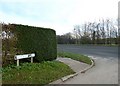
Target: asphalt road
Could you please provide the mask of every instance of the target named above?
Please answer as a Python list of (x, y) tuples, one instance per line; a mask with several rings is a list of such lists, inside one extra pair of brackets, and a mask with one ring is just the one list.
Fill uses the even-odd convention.
[[(73, 53), (87, 55), (93, 57), (94, 57), (95, 65), (92, 69), (89, 70), (84, 74), (79, 73), (78, 76), (75, 77), (64, 82), (60, 83), (61, 84), (118, 84), (118, 80), (120, 83), (120, 79), (118, 79), (118, 47), (114, 47), (100, 46), (91, 46), (87, 45), (89, 46), (83, 45), (85, 46), (75, 45), (58, 45), (57, 47), (58, 51), (68, 52), (72, 52)], [(79, 66), (78, 64), (76, 67)]]
[(60, 44), (62, 45), (57, 45), (57, 47), (58, 51), (69, 52), (80, 54), (84, 54), (85, 55), (97, 57), (110, 58), (118, 58), (118, 47), (114, 47), (104, 46), (94, 46), (86, 45), (82, 46), (78, 45), (64, 45)]
[[(88, 70), (84, 73), (78, 73), (78, 75), (73, 78), (67, 80), (67, 81), (59, 83), (60, 84), (118, 84), (118, 66), (117, 61), (104, 58), (105, 59), (99, 58), (95, 59), (94, 58), (95, 63), (95, 67), (94, 65), (91, 69)], [(76, 69), (74, 68), (81, 69), (79, 68), (81, 64), (76, 64), (76, 62), (70, 62), (74, 69)]]

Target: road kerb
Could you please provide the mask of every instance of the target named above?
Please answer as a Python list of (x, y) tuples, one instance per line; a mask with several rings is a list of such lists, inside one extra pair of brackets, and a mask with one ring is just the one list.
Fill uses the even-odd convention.
[(95, 66), (95, 61), (94, 60), (90, 58), (90, 59), (92, 63), (90, 66), (74, 74), (69, 75), (62, 78), (61, 79), (63, 82), (69, 79), (74, 77), (80, 73), (84, 73), (88, 70), (94, 66)]
[(60, 79), (63, 81), (63, 82), (67, 80), (67, 79), (74, 78), (72, 77), (79, 75), (76, 73), (74, 74), (73, 74), (66, 76)]
[(90, 59), (92, 63), (90, 66), (91, 67), (86, 68), (79, 72), (80, 73), (84, 73), (88, 70), (94, 66), (95, 66), (95, 63), (93, 59)]
[(88, 70), (94, 66), (95, 66), (95, 62), (91, 57), (90, 59), (92, 63), (90, 66), (76, 73), (69, 75), (66, 76), (61, 78), (62, 79), (58, 79), (57, 81), (49, 83), (50, 84), (59, 84), (60, 82), (64, 82), (71, 78), (72, 78), (76, 76), (80, 73), (84, 73)]

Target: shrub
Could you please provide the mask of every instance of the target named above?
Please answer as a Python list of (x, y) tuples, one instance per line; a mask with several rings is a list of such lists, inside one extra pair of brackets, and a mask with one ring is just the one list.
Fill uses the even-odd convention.
[(56, 36), (56, 32), (53, 30), (49, 28), (36, 27), (24, 25), (14, 24), (10, 24), (10, 28), (11, 26), (10, 30), (14, 35), (14, 45), (11, 46), (13, 47), (9, 46), (11, 47), (9, 48), (13, 48), (11, 53), (14, 54), (21, 54), (30, 53), (34, 53), (36, 54), (35, 59), (36, 60), (40, 62), (43, 61), (52, 60), (56, 59), (57, 55), (57, 51)]

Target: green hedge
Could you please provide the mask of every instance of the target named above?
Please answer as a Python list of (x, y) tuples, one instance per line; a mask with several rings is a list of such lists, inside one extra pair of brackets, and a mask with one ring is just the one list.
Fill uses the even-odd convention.
[(56, 36), (56, 32), (53, 30), (49, 28), (36, 27), (24, 25), (12, 24), (11, 24), (13, 28), (11, 30), (14, 34), (17, 39), (16, 46), (17, 50), (17, 54), (26, 53), (34, 53), (36, 54), (35, 59), (40, 62), (43, 61), (52, 60), (56, 59), (57, 55), (57, 51)]

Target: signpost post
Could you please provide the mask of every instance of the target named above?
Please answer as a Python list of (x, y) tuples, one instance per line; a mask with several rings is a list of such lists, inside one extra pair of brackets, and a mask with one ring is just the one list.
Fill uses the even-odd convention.
[(32, 54), (28, 54), (20, 55), (16, 55), (15, 54), (14, 59), (17, 60), (17, 66), (19, 66), (19, 60), (22, 59), (27, 58), (31, 58), (31, 63), (33, 63), (33, 57), (35, 57), (35, 54), (33, 52)]

